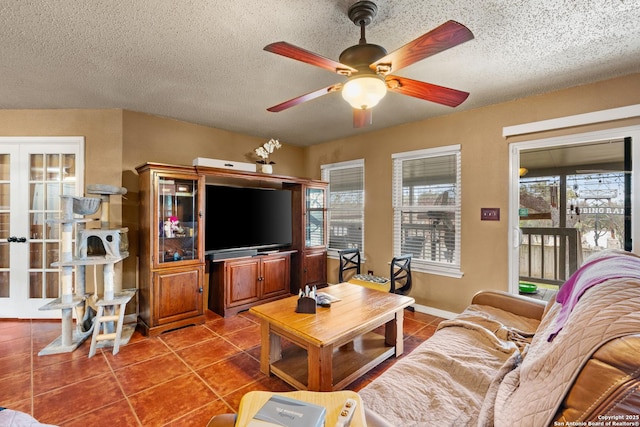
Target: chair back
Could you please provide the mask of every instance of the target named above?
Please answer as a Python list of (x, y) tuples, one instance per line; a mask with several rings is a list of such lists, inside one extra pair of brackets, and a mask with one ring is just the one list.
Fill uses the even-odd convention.
[(398, 294), (407, 295), (412, 287), (411, 262), (412, 255), (408, 254), (392, 258), (390, 273), (390, 292)]
[(345, 281), (345, 272), (351, 270), (355, 270), (355, 273), (352, 275), (360, 274), (361, 270), (361, 258), (359, 249), (355, 248), (353, 249), (345, 249), (339, 251), (339, 282), (341, 283)]

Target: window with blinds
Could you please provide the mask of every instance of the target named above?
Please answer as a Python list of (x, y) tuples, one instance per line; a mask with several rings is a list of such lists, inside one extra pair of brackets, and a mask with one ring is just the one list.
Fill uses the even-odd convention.
[(338, 250), (350, 248), (358, 248), (364, 254), (364, 160), (359, 160), (329, 164), (321, 166), (322, 179), (329, 182), (328, 189), (328, 203), (327, 208), (329, 236), (329, 250), (331, 255), (337, 255)]
[(394, 256), (409, 254), (413, 255), (412, 266), (415, 270), (460, 277), (460, 222), (461, 212), (460, 161), (460, 145), (451, 146), (400, 153), (392, 155), (393, 162)]

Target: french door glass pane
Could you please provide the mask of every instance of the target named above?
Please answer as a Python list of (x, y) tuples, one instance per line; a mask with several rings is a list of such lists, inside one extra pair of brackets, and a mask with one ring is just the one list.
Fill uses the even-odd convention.
[(52, 268), (51, 264), (59, 260), (59, 252), (58, 243), (60, 236), (60, 225), (54, 220), (59, 218), (61, 205), (60, 196), (65, 194), (73, 195), (76, 170), (74, 154), (31, 154), (30, 159), (31, 171), (29, 184), (30, 194), (29, 204), (30, 232), (29, 298), (55, 298), (59, 296), (59, 268)]
[(10, 232), (9, 226), (10, 214), (7, 212), (2, 212), (4, 213), (0, 213), (0, 239), (4, 242), (6, 242), (6, 240), (9, 236), (9, 230)]
[(46, 255), (45, 264), (46, 266), (50, 266), (53, 262), (59, 261), (60, 257), (59, 252), (59, 244), (56, 242), (47, 242), (46, 245), (46, 249), (45, 251)]
[(46, 232), (45, 235), (45, 239), (50, 239), (59, 240), (60, 236), (60, 225), (56, 222), (52, 221), (59, 216), (57, 213), (55, 214), (47, 214), (45, 221), (45, 228)]
[(76, 176), (76, 172), (75, 155), (69, 154), (65, 154), (63, 157), (63, 166), (64, 164), (63, 172), (62, 181), (75, 181)]
[(45, 169), (46, 171), (46, 181), (61, 181), (61, 175), (60, 154), (47, 154), (46, 157)]
[(45, 290), (47, 298), (57, 298), (59, 295), (59, 286), (58, 282), (59, 278), (59, 273), (56, 271), (48, 271), (46, 274), (46, 288)]
[(58, 211), (60, 207), (60, 187), (58, 183), (46, 183), (46, 210), (50, 211), (55, 210), (53, 211)]
[[(9, 272), (7, 271), (3, 271), (5, 272), (0, 272), (0, 298), (6, 298), (10, 297), (9, 290)], [(2, 248), (0, 248), (0, 255), (2, 252)]]
[(43, 253), (42, 249), (43, 245), (41, 242), (30, 242), (30, 268), (39, 269), (43, 267)]
[(10, 155), (8, 154), (0, 154), (0, 181), (9, 181), (10, 165), (9, 166), (10, 159)]
[(0, 183), (0, 210), (8, 210), (10, 205), (10, 184), (8, 183)]
[[(10, 264), (10, 259), (9, 244), (7, 240), (10, 231), (9, 226), (10, 215), (8, 211), (10, 207), (10, 154), (0, 154), (0, 211), (5, 211), (0, 213), (0, 269), (8, 269)], [(9, 270), (0, 271), (0, 298), (6, 298), (10, 297)]]
[(44, 178), (44, 164), (43, 166), (44, 160), (43, 155), (39, 154), (32, 154), (30, 162), (30, 180), (35, 181), (42, 181)]
[(43, 298), (42, 285), (42, 280), (43, 274), (39, 271), (31, 271), (29, 274), (29, 298)]
[(9, 268), (10, 255), (8, 243), (4, 242), (0, 243), (0, 268)]

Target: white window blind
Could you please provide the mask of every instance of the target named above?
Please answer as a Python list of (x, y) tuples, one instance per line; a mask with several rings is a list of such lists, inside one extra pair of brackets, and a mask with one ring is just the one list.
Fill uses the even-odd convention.
[(322, 179), (329, 182), (328, 189), (328, 204), (327, 208), (329, 233), (329, 250), (334, 256), (339, 249), (358, 248), (364, 254), (364, 159), (352, 161), (321, 165)]
[(416, 270), (460, 277), (460, 228), (461, 206), (460, 167), (460, 145), (451, 146), (394, 154), (393, 161), (394, 255), (413, 254), (412, 265)]

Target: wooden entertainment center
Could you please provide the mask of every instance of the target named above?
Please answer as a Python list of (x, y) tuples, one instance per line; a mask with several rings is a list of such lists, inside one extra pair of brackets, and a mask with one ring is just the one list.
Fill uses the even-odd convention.
[[(138, 167), (140, 199), (140, 234), (139, 325), (145, 334), (154, 335), (186, 325), (203, 323), (205, 306), (223, 316), (229, 316), (258, 304), (295, 294), (306, 285), (326, 286), (326, 182), (293, 177), (200, 166), (180, 166), (156, 163), (147, 163)], [(205, 255), (204, 234), (205, 228), (205, 185), (218, 185), (291, 190), (292, 244), (276, 251), (212, 260)]]

